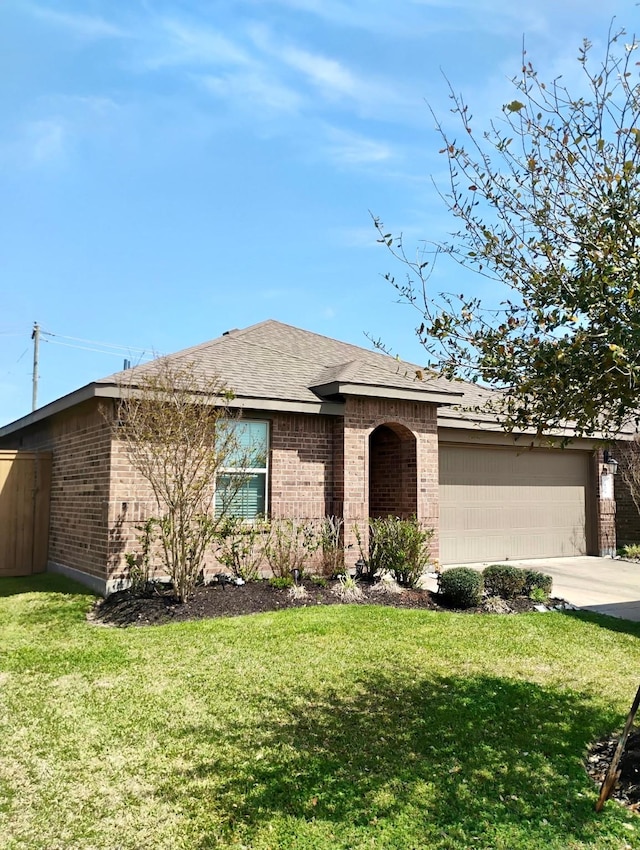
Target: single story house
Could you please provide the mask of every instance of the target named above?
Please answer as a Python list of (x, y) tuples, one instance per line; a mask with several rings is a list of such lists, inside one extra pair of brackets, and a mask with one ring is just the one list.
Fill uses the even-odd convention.
[[(414, 514), (434, 531), (432, 554), (442, 565), (564, 555), (610, 553), (615, 550), (615, 505), (611, 492), (602, 490), (602, 450), (596, 439), (574, 439), (566, 449), (525, 434), (507, 434), (493, 416), (478, 409), (489, 392), (473, 385), (419, 376), (416, 367), (385, 355), (271, 320), (243, 329), (230, 331), (207, 343), (168, 356), (179, 363), (192, 363), (205, 374), (218, 376), (236, 393), (233, 403), (269, 445), (263, 468), (255, 474), (254, 510), (276, 517), (318, 519), (328, 515), (343, 516), (347, 558), (358, 558), (352, 527), (372, 516)], [(102, 593), (111, 591), (126, 576), (125, 553), (135, 550), (136, 525), (153, 511), (110, 426), (123, 382), (134, 383), (138, 367), (91, 383), (0, 429), (0, 449), (51, 453), (50, 517), (47, 568), (80, 579)]]

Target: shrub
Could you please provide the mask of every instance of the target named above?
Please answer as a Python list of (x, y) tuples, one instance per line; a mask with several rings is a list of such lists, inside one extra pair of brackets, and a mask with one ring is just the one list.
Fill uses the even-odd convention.
[(263, 555), (263, 539), (267, 530), (265, 522), (258, 519), (249, 524), (239, 517), (226, 516), (217, 534), (218, 549), (216, 554), (218, 561), (228, 568), (236, 578), (242, 578), (245, 582), (258, 580), (259, 570)]
[(430, 562), (429, 543), (433, 535), (433, 529), (424, 529), (415, 516), (407, 519), (392, 516), (370, 519), (369, 557), (368, 562), (370, 575), (373, 576), (377, 573), (389, 572), (399, 584), (408, 587), (414, 587)]
[(289, 577), (294, 570), (298, 570), (302, 575), (305, 564), (310, 556), (318, 547), (319, 543), (317, 535), (313, 526), (310, 522), (300, 522), (290, 519), (273, 519), (271, 525), (269, 533), (263, 549), (265, 557), (275, 577)]
[(513, 566), (496, 564), (488, 567), (483, 571), (484, 585), (488, 594), (492, 596), (499, 596), (504, 599), (512, 599), (525, 593), (526, 581), (526, 571), (522, 569)]
[(467, 567), (454, 567), (441, 573), (438, 579), (438, 592), (451, 607), (465, 608), (474, 607), (481, 603), (484, 583), (483, 577), (479, 572)]
[(326, 588), (328, 584), (326, 577), (321, 575), (312, 575), (310, 578), (311, 582), (316, 586), (323, 588)]
[(294, 585), (293, 578), (290, 576), (275, 576), (269, 579), (269, 585), (277, 589), (281, 589), (292, 588)]
[(322, 558), (322, 575), (326, 577), (332, 577), (342, 572), (344, 568), (344, 550), (342, 533), (344, 522), (343, 518), (334, 516), (326, 516), (321, 523), (319, 534), (319, 542)]
[(628, 544), (623, 547), (620, 551), (620, 555), (624, 558), (636, 559), (640, 559), (640, 544)]
[[(553, 580), (551, 576), (537, 571), (527, 570), (525, 574), (526, 581), (525, 588), (525, 593), (533, 599), (535, 591), (541, 591), (544, 595), (545, 600), (550, 595), (552, 590)], [(537, 599), (534, 601), (545, 601)]]
[(137, 531), (141, 550), (140, 554), (130, 553), (125, 554), (125, 559), (128, 569), (128, 575), (131, 588), (134, 593), (142, 595), (152, 590), (151, 571), (151, 554), (154, 542), (154, 530), (158, 520), (152, 517), (147, 519), (143, 524), (134, 526)]

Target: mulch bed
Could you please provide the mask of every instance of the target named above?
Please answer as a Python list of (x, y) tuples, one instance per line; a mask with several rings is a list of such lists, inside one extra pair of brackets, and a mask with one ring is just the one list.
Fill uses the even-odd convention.
[[(636, 812), (640, 811), (640, 729), (636, 729), (629, 734), (619, 766), (620, 775), (613, 791), (611, 797)], [(596, 784), (600, 788), (607, 772), (618, 743), (618, 736), (612, 736), (594, 743), (591, 747), (587, 756), (586, 763), (587, 772)]]
[[(119, 591), (96, 603), (89, 616), (90, 620), (97, 624), (122, 627), (158, 625), (174, 622), (243, 615), (318, 605), (343, 604), (336, 592), (338, 582), (329, 582), (325, 588), (306, 580), (303, 585), (307, 595), (303, 598), (297, 598), (287, 589), (274, 588), (265, 580), (247, 583), (241, 586), (214, 583), (198, 587), (185, 604), (176, 601), (169, 586), (158, 584), (144, 595), (127, 590)], [(435, 611), (456, 610), (443, 606), (437, 594), (419, 589), (385, 590), (384, 585), (362, 582), (360, 586), (363, 594), (361, 599), (351, 604), (377, 604), (401, 608), (422, 609)], [(535, 610), (535, 604), (527, 598), (521, 597), (507, 602), (497, 599), (489, 599), (479, 608), (466, 609), (463, 613), (521, 613)]]
[[(177, 602), (169, 586), (156, 584), (145, 595), (125, 589), (97, 602), (87, 618), (97, 625), (123, 627), (159, 625), (174, 622), (236, 616), (320, 605), (344, 604), (336, 592), (338, 582), (330, 582), (325, 588), (305, 580), (306, 597), (297, 598), (287, 589), (274, 588), (266, 581), (256, 581), (239, 586), (215, 583), (198, 587), (186, 603)], [(437, 594), (427, 590), (389, 590), (380, 585), (361, 583), (362, 598), (350, 604), (375, 604), (403, 608), (442, 611), (456, 610), (445, 606)], [(621, 776), (611, 797), (635, 811), (640, 810), (640, 729), (630, 734), (621, 763)], [(585, 764), (587, 772), (599, 788), (609, 767), (618, 739), (614, 736), (597, 742), (590, 748)], [(465, 610), (459, 613), (478, 614), (494, 613), (507, 614), (527, 613), (538, 609), (530, 599), (522, 597), (507, 601), (494, 597), (484, 601), (482, 606)], [(563, 600), (553, 599), (547, 604), (551, 607), (564, 608)]]

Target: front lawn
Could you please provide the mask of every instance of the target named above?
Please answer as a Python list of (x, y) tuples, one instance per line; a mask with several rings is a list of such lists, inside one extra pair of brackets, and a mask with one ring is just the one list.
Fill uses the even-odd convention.
[(640, 672), (640, 626), (593, 615), (543, 614), (474, 616), (361, 606), (321, 606), (229, 619), (122, 630), (88, 625), (84, 617), (93, 597), (56, 576), (0, 581), (0, 832), (5, 850), (129, 850), (231, 848), (313, 850), (357, 848), (559, 849), (640, 847), (640, 819), (611, 801), (600, 816), (593, 809), (596, 793), (581, 764), (588, 743), (623, 724)]

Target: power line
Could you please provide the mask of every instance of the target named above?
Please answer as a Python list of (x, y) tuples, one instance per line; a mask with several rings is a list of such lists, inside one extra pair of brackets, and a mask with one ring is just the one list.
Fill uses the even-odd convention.
[(42, 334), (51, 337), (70, 340), (74, 342), (79, 342), (102, 347), (103, 348), (110, 348), (117, 349), (120, 351), (135, 352), (145, 354), (148, 350), (129, 346), (125, 346), (117, 344), (107, 343), (81, 338), (77, 338), (72, 336), (68, 336), (45, 331), (41, 331)]
[[(122, 358), (122, 351), (109, 351), (87, 346), (83, 346), (62, 342), (52, 339), (44, 339), (43, 342), (60, 346), (102, 354)], [(139, 352), (139, 361), (147, 353), (146, 350), (140, 349), (131, 349), (134, 351)]]

